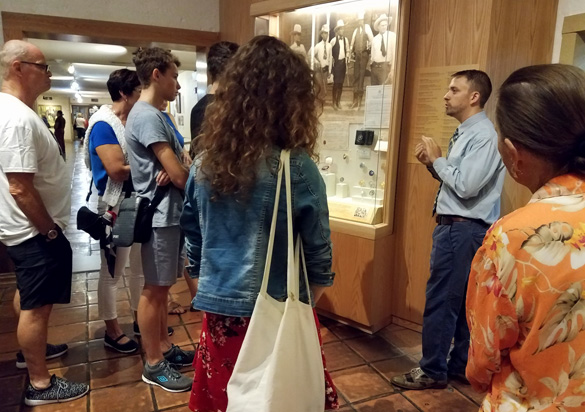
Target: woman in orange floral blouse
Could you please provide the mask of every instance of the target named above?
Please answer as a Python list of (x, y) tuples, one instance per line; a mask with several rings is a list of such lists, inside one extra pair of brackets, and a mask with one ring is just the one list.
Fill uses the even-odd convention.
[(488, 232), (472, 264), (467, 297), (467, 314), (471, 337), (467, 376), (475, 389), (489, 391), (482, 405), (481, 411), (546, 411), (569, 412), (585, 411), (585, 73), (576, 67), (563, 65), (543, 65), (523, 68), (513, 73), (501, 86), (496, 114), (499, 131), (499, 150), (510, 175), (519, 183), (530, 189), (533, 195), (528, 204), (496, 222)]

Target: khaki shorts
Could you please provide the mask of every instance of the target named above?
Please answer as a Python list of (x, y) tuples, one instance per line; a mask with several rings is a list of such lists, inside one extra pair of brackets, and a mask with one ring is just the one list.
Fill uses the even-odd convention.
[(184, 236), (179, 226), (172, 226), (168, 227), (154, 227), (149, 242), (142, 244), (141, 252), (144, 276), (146, 285), (163, 286), (172, 286), (183, 273), (186, 254), (184, 248)]

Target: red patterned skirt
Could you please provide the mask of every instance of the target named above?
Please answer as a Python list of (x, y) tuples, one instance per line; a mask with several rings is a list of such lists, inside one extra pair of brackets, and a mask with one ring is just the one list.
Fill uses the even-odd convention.
[[(198, 352), (194, 362), (195, 374), (190, 398), (189, 407), (193, 412), (225, 412), (227, 405), (227, 384), (229, 380), (249, 324), (250, 317), (231, 317), (204, 312)], [(322, 349), (326, 389), (326, 398), (323, 405), (325, 410), (338, 410), (338, 396), (331, 377), (326, 367), (325, 357)], [(319, 329), (319, 321), (314, 310), (316, 325), (319, 337), (319, 341), (322, 348), (322, 341)]]

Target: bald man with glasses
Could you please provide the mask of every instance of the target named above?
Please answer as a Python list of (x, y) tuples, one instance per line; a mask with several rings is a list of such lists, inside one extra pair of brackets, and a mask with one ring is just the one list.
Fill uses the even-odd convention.
[(32, 108), (39, 95), (51, 88), (51, 72), (43, 54), (35, 45), (19, 40), (12, 40), (5, 43), (0, 54), (0, 74), (3, 79), (0, 95), (0, 202), (3, 206), (0, 212), (0, 241), (6, 245), (8, 254), (14, 262), (18, 291), (15, 296), (14, 308), (19, 318), (17, 336), (22, 352), (17, 354), (17, 367), (28, 369), (30, 381), (25, 393), (25, 404), (31, 406), (74, 400), (83, 396), (89, 391), (88, 385), (72, 382), (48, 373), (46, 360), (63, 354), (68, 350), (66, 345), (47, 345), (48, 320), (54, 304), (66, 304), (70, 302), (72, 273), (72, 252), (71, 247), (63, 232), (69, 220), (70, 208), (70, 177), (56, 140)]

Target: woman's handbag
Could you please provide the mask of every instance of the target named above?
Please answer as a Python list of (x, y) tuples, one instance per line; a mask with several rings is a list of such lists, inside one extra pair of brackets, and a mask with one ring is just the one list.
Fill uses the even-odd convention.
[[(293, 245), (290, 164), (290, 152), (282, 150), (274, 207), (263, 280), (247, 332), (227, 387), (228, 404), (226, 412), (323, 412), (325, 404), (325, 385), (323, 361), (309, 292), (309, 305), (299, 301), (299, 254), (303, 255), (304, 280), (309, 288), (300, 235), (297, 239), (296, 249)], [(276, 301), (267, 293), (267, 289), (274, 242), (277, 215), (283, 169), (285, 175), (287, 211), (288, 245), (287, 274), (287, 286), (288, 296), (285, 302)]]

